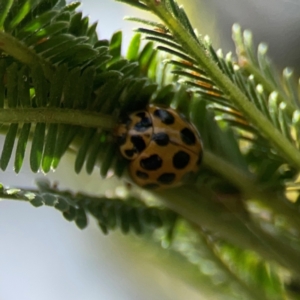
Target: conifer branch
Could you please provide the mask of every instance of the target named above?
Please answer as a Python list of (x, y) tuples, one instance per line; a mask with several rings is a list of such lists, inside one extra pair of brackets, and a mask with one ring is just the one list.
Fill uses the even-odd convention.
[(77, 126), (87, 127), (92, 128), (100, 128), (110, 130), (114, 128), (116, 120), (110, 115), (104, 115), (104, 114), (91, 111), (83, 110), (68, 109), (52, 108), (8, 108), (4, 109), (0, 109), (0, 123), (4, 124), (21, 123), (36, 123), (59, 124), (67, 124)]
[[(150, 192), (127, 188), (125, 198), (96, 197), (59, 190), (44, 182), (38, 182), (38, 190), (6, 189), (0, 184), (0, 197), (27, 201), (37, 207), (43, 205), (52, 206), (61, 211), (67, 220), (75, 222), (80, 229), (86, 227), (89, 214), (95, 217), (104, 233), (119, 228), (125, 234), (132, 231), (138, 234), (148, 234), (154, 230), (164, 230), (166, 243), (173, 243), (173, 235), (183, 234), (176, 224), (180, 219), (189, 233), (183, 238), (193, 240), (192, 235), (208, 233), (206, 243), (210, 246), (219, 267), (229, 274), (229, 280), (240, 284), (249, 298), (260, 298), (273, 299), (268, 292), (268, 284), (252, 293), (251, 287), (237, 271), (222, 264), (222, 253), (215, 252), (228, 244), (247, 257), (249, 251), (265, 268), (270, 265), (264, 261), (276, 262), (270, 266), (279, 271), (282, 265), (294, 279), (300, 277), (299, 235), (300, 221), (298, 210), (300, 200), (290, 204), (286, 199), (286, 186), (297, 182), (295, 168), (300, 169), (300, 158), (297, 139), (291, 136), (291, 128), (300, 131), (296, 118), (297, 96), (293, 97), (293, 89), (285, 91), (277, 81), (260, 66), (264, 59), (258, 59), (259, 63), (251, 65), (251, 56), (246, 64), (238, 67), (228, 54), (225, 59), (210, 46), (198, 39), (183, 9), (172, 0), (120, 0), (141, 9), (154, 12), (164, 24), (136, 19), (152, 29), (138, 29), (146, 38), (162, 45), (157, 48), (174, 56), (161, 68), (152, 42), (140, 49), (140, 35), (135, 36), (124, 59), (121, 54), (122, 36), (120, 32), (114, 34), (110, 42), (98, 39), (94, 25), (88, 26), (88, 18), (83, 18), (81, 13), (75, 11), (77, 4), (65, 6), (64, 1), (37, 0), (38, 9), (29, 7), (20, 18), (11, 15), (17, 11), (19, 3), (11, 0), (0, 6), (0, 80), (0, 131), (6, 135), (0, 160), (0, 168), (4, 171), (15, 151), (14, 169), (18, 174), (24, 160), (27, 145), (31, 146), (29, 162), (33, 173), (41, 170), (45, 173), (57, 167), (66, 150), (75, 153), (75, 173), (85, 169), (90, 174), (97, 165), (103, 178), (112, 173), (119, 177), (124, 175), (127, 162), (118, 155), (117, 145), (112, 137), (116, 119), (124, 113), (144, 107), (150, 103), (170, 106), (182, 113), (200, 130), (204, 146), (204, 158), (200, 170), (186, 186), (155, 192)], [(254, 203), (266, 207), (271, 218), (265, 221), (263, 212), (253, 212)], [(148, 206), (148, 196), (162, 201), (165, 206)], [(237, 211), (231, 208), (228, 198), (239, 201)], [(248, 149), (244, 150), (238, 136), (244, 136)], [(274, 100), (269, 94), (275, 90), (279, 96)], [(237, 130), (231, 130), (230, 125), (236, 126)], [(277, 222), (277, 216), (285, 222)], [(282, 284), (283, 280), (278, 276), (277, 280)], [(251, 275), (260, 276), (250, 270)], [(286, 87), (290, 83), (286, 77)]]
[(166, 7), (164, 1), (148, 0), (143, 1), (148, 5), (152, 12), (156, 14), (171, 31), (176, 39), (189, 54), (197, 61), (199, 65), (203, 67), (209, 76), (223, 91), (240, 110), (249, 120), (252, 124), (258, 128), (262, 133), (276, 148), (287, 160), (291, 164), (300, 170), (300, 156), (297, 150), (272, 124), (249, 100), (231, 80), (225, 75), (222, 72), (213, 60), (208, 56), (205, 48), (195, 37), (191, 35), (181, 23)]
[(51, 78), (54, 70), (50, 63), (45, 60), (18, 40), (9, 34), (2, 31), (0, 31), (0, 49), (1, 49), (19, 61), (31, 67), (38, 66), (36, 65), (41, 65), (43, 69), (44, 73), (47, 78)]
[[(249, 56), (246, 51), (245, 46), (242, 39), (242, 34), (240, 25), (234, 24), (232, 28), (232, 36), (235, 43), (236, 48), (236, 52), (238, 56), (239, 61), (239, 65), (250, 74), (254, 76), (256, 80), (262, 84), (264, 88), (269, 94), (273, 92), (277, 92), (279, 102), (283, 102), (286, 103), (287, 109), (291, 115), (297, 107), (294, 104), (284, 93), (281, 89), (276, 86), (273, 81), (269, 80), (263, 75), (259, 68)], [(250, 39), (252, 43), (252, 35), (248, 30), (244, 34), (244, 38), (248, 40), (248, 44)], [(260, 43), (258, 51), (262, 52), (266, 52), (266, 46)]]

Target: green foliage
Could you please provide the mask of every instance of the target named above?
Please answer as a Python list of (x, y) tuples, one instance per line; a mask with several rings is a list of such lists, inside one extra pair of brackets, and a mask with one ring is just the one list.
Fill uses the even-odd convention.
[[(3, 80), (1, 87), (1, 102), (6, 114), (10, 113), (10, 108), (20, 109), (25, 108), (34, 115), (32, 122), (18, 120), (4, 129), (6, 137), (1, 156), (1, 170), (5, 170), (12, 156), (14, 145), (18, 136), (15, 157), (15, 171), (19, 172), (22, 166), (27, 146), (31, 145), (30, 156), (31, 171), (36, 172), (41, 169), (46, 173), (53, 169), (57, 168), (61, 158), (72, 142), (76, 144), (75, 140), (84, 139), (84, 144), (80, 143), (75, 164), (75, 171), (80, 172), (85, 162), (88, 173), (92, 172), (98, 158), (102, 157), (105, 162), (100, 169), (101, 176), (105, 177), (110, 168), (118, 163), (118, 170), (117, 174), (121, 175), (124, 168), (120, 169), (115, 146), (111, 138), (111, 130), (115, 122), (115, 118), (123, 107), (133, 106), (132, 101), (147, 103), (156, 89), (156, 84), (144, 78), (140, 78), (140, 74), (146, 74), (150, 69), (153, 56), (147, 58), (149, 45), (135, 55), (137, 59), (144, 62), (140, 65), (135, 61), (129, 62), (132, 50), (128, 52), (129, 60), (125, 60), (121, 56), (122, 33), (118, 32), (108, 41), (98, 40), (95, 24), (90, 26), (87, 18), (75, 11), (79, 3), (75, 3), (65, 6), (64, 1), (37, 1), (31, 6), (32, 10), (28, 11), (26, 1), (14, 1), (7, 15), (2, 17), (4, 21), (4, 30), (11, 35), (10, 38), (21, 48), (17, 56), (9, 55), (14, 49), (4, 47), (7, 52), (2, 52), (1, 61), (1, 72)], [(96, 130), (83, 119), (79, 120), (73, 116), (74, 111), (84, 114), (88, 123), (90, 114), (104, 130)], [(43, 122), (38, 121), (38, 115), (42, 114), (37, 108), (51, 108), (56, 109), (46, 117)], [(21, 49), (25, 45), (34, 58), (34, 62), (28, 61)], [(53, 115), (58, 115), (69, 108), (68, 116), (60, 116), (64, 121), (53, 121)], [(25, 61), (25, 66), (17, 60)], [(137, 35), (136, 40), (141, 40)], [(28, 143), (29, 138), (33, 143)]]
[(297, 180), (300, 167), (299, 142), (300, 131), (299, 94), (291, 72), (288, 68), (279, 77), (266, 54), (267, 48), (262, 43), (255, 53), (251, 34), (234, 25), (233, 34), (237, 50), (237, 59), (230, 53), (224, 56), (221, 51), (215, 51), (208, 38), (203, 39), (197, 35), (183, 9), (174, 0), (154, 1), (121, 1), (157, 15), (163, 23), (132, 18), (128, 19), (142, 23), (144, 27), (138, 29), (126, 51), (126, 56), (122, 56), (122, 32), (116, 32), (110, 40), (99, 40), (96, 31), (96, 23), (90, 26), (88, 18), (77, 11), (78, 2), (67, 5), (64, 0), (17, 0), (0, 5), (0, 129), (5, 138), (0, 159), (0, 167), (3, 172), (13, 158), (15, 172), (20, 172), (28, 149), (30, 166), (33, 173), (41, 170), (45, 173), (56, 168), (67, 151), (75, 153), (75, 172), (79, 174), (84, 168), (90, 175), (97, 165), (101, 177), (105, 178), (111, 170), (118, 177), (125, 176), (126, 162), (118, 155), (113, 133), (118, 119), (123, 113), (141, 108), (150, 102), (171, 106), (185, 115), (197, 128), (201, 134), (205, 151), (203, 165), (199, 172), (183, 187), (150, 194), (159, 201), (150, 204), (149, 197), (135, 189), (128, 189), (125, 197), (116, 199), (62, 191), (46, 182), (39, 181), (37, 190), (7, 189), (0, 184), (0, 198), (28, 201), (36, 207), (43, 205), (52, 206), (61, 211), (67, 220), (74, 221), (79, 228), (86, 228), (89, 214), (95, 217), (104, 234), (119, 228), (124, 234), (133, 232), (162, 245), (185, 261), (186, 266), (193, 265), (214, 291), (216, 284), (224, 299), (297, 299), (297, 291), (292, 294), (288, 290), (299, 285), (300, 268), (299, 215), (299, 185)]
[(198, 234), (192, 233), (190, 228), (181, 222), (178, 227), (177, 234), (173, 241), (172, 248), (186, 257), (189, 261), (198, 266), (201, 271), (205, 273), (208, 278), (213, 282), (217, 283), (219, 291), (222, 291), (224, 296), (230, 294), (232, 299), (282, 299), (284, 292), (282, 284), (283, 275), (277, 273), (275, 269), (269, 264), (267, 264), (252, 252), (246, 251), (241, 251), (240, 249), (228, 244), (220, 242), (216, 236), (204, 230), (199, 230)]
[[(268, 180), (268, 185), (278, 186), (278, 179), (281, 165), (285, 164), (285, 160), (255, 126), (250, 123), (225, 93), (210, 79), (205, 70), (191, 56), (187, 55), (185, 49), (180, 45), (169, 31), (157, 31), (158, 25), (144, 22), (156, 27), (152, 29), (139, 28), (137, 31), (145, 35), (146, 39), (159, 43), (157, 49), (172, 54), (172, 57), (165, 62), (174, 66), (172, 73), (180, 77), (180, 82), (188, 87), (190, 91), (200, 97), (194, 102), (201, 103), (199, 98), (212, 103), (207, 105), (202, 104), (203, 108), (199, 109), (194, 121), (198, 126), (202, 135), (205, 147), (217, 155), (246, 170), (249, 162), (259, 178)], [(224, 58), (221, 52), (216, 53), (207, 39), (205, 45), (211, 57), (219, 67), (230, 79), (273, 124), (290, 142), (297, 146), (297, 140), (292, 137), (292, 120), (296, 110), (292, 113), (287, 109), (286, 105), (280, 104), (274, 91), (264, 91), (262, 84), (256, 81), (253, 76), (238, 66), (230, 54)], [(205, 115), (200, 115), (199, 111), (203, 114), (212, 113), (218, 122), (227, 124), (226, 129), (221, 130), (206, 119)], [(281, 181), (293, 180), (296, 173), (294, 165), (290, 165)], [(238, 140), (247, 141), (248, 152), (245, 158), (238, 149)], [(268, 173), (266, 173), (265, 165), (260, 163), (268, 156)], [(268, 65), (266, 56), (259, 59), (264, 66)], [(204, 120), (202, 126), (197, 124), (198, 119)], [(249, 54), (251, 45), (244, 51)], [(268, 74), (275, 76), (268, 68)], [(211, 110), (211, 112), (206, 111), (204, 105)], [(204, 129), (208, 126), (213, 126), (208, 130)], [(263, 67), (261, 72), (267, 72)], [(297, 92), (293, 89), (293, 95)], [(141, 22), (143, 20), (133, 19)]]
[(67, 190), (61, 191), (56, 187), (51, 185), (47, 180), (39, 180), (37, 183), (38, 190), (27, 190), (10, 188), (6, 190), (1, 183), (0, 197), (15, 200), (29, 201), (35, 207), (39, 207), (44, 205), (53, 207), (60, 211), (68, 221), (74, 221), (80, 229), (86, 228), (88, 221), (88, 213), (94, 216), (103, 232), (107, 234), (110, 230), (114, 230), (118, 228), (125, 234), (132, 231), (136, 234), (145, 234), (162, 227), (169, 230), (173, 227), (176, 220), (176, 214), (165, 209), (153, 207), (148, 207), (144, 202), (132, 197), (128, 197), (127, 199), (109, 198), (102, 196), (95, 197), (88, 195), (79, 193), (75, 194)]

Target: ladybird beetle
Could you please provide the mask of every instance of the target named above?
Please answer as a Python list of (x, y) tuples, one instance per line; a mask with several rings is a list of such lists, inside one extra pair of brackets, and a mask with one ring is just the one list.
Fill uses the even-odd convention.
[(125, 116), (120, 122), (116, 132), (121, 154), (130, 161), (129, 168), (129, 173), (135, 183), (144, 188), (152, 189), (172, 187), (180, 185), (188, 175), (198, 170), (202, 157), (203, 149), (200, 136), (195, 127), (185, 119), (186, 118), (173, 109), (150, 105), (145, 108), (147, 109), (137, 111)]

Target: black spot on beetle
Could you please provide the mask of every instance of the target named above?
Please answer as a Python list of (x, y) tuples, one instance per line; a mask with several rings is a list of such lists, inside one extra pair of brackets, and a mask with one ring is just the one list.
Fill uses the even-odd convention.
[(154, 134), (153, 133), (152, 140), (156, 142), (156, 144), (160, 146), (164, 146), (168, 145), (169, 141), (169, 137), (168, 134), (161, 132), (159, 133)]
[(176, 169), (184, 169), (188, 164), (190, 160), (190, 155), (187, 153), (183, 151), (178, 151), (173, 157), (173, 164)]
[(148, 128), (152, 126), (152, 123), (150, 118), (145, 117), (141, 119), (142, 120), (138, 122), (134, 125), (134, 129), (139, 132), (143, 132), (147, 130)]
[(140, 163), (140, 165), (143, 169), (148, 170), (155, 170), (159, 169), (162, 165), (162, 159), (156, 154), (154, 154), (149, 157), (141, 160)]
[(135, 150), (131, 149), (130, 150), (126, 150), (124, 151), (127, 157), (131, 158), (136, 152)]
[(137, 116), (141, 118), (145, 118), (145, 114), (146, 116), (145, 112), (139, 112), (135, 114), (137, 115), (135, 116)]
[(157, 181), (164, 184), (170, 184), (175, 181), (176, 175), (173, 173), (164, 173), (158, 177)]
[(133, 135), (132, 137), (131, 135), (131, 141), (133, 144), (135, 148), (139, 153), (143, 151), (146, 147), (146, 146), (145, 142), (141, 136), (137, 135)]
[(190, 129), (186, 127), (187, 128), (185, 128), (180, 131), (180, 135), (183, 142), (188, 145), (194, 145), (196, 141), (196, 139), (195, 135)]
[(136, 176), (142, 179), (148, 179), (149, 177), (150, 176), (146, 173), (138, 170), (137, 172), (136, 170)]
[(163, 123), (169, 125), (174, 123), (175, 119), (173, 115), (169, 112), (167, 110), (161, 109), (156, 109), (154, 112), (154, 116), (158, 117)]

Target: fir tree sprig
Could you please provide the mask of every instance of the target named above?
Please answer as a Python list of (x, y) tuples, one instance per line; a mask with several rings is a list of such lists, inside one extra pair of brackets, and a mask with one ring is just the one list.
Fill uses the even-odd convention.
[[(223, 292), (231, 294), (234, 300), (244, 296), (248, 299), (274, 299), (273, 291), (261, 290), (257, 285), (255, 291), (251, 290), (254, 283), (249, 279), (241, 277), (225, 258), (229, 254), (239, 253), (246, 259), (255, 257), (257, 264), (257, 269), (252, 264), (252, 272), (243, 269), (244, 275), (252, 276), (255, 269), (262, 277), (261, 268), (267, 268), (261, 260), (249, 251), (245, 253), (238, 249), (234, 249), (228, 245), (223, 245), (219, 238), (197, 226), (194, 230), (175, 213), (162, 207), (148, 206), (137, 198), (128, 195), (122, 198), (109, 198), (100, 195), (95, 197), (84, 193), (74, 193), (68, 190), (60, 190), (56, 184), (51, 185), (49, 181), (44, 179), (36, 181), (38, 189), (6, 188), (0, 184), (0, 198), (16, 201), (25, 201), (38, 208), (44, 205), (54, 208), (63, 214), (65, 219), (76, 224), (80, 229), (84, 229), (89, 223), (89, 214), (93, 216), (104, 234), (118, 229), (124, 234), (132, 233), (138, 235), (142, 235), (149, 241), (162, 243), (169, 251), (175, 261), (178, 259), (178, 253), (186, 260), (193, 260), (192, 265), (200, 266), (197, 257), (214, 264), (215, 272), (222, 273), (223, 287), (219, 287)], [(268, 284), (264, 283), (268, 288), (272, 287), (277, 291), (283, 287), (273, 287), (275, 280), (280, 281), (272, 271), (267, 270), (264, 280), (271, 280)], [(213, 280), (218, 275), (212, 272), (205, 281)], [(194, 279), (188, 278), (194, 286)], [(190, 251), (183, 251), (187, 246)], [(240, 263), (241, 269), (246, 265)], [(222, 247), (228, 251), (221, 251)], [(211, 284), (206, 281), (206, 285)], [(232, 286), (228, 283), (236, 284)]]
[[(16, 144), (14, 168), (17, 173), (21, 170), (27, 148), (31, 140), (30, 165), (33, 173), (41, 169), (46, 173), (57, 167), (65, 152), (70, 151), (75, 154), (75, 172), (79, 173), (84, 167), (89, 174), (99, 165), (102, 178), (111, 170), (116, 176), (125, 176), (126, 162), (118, 156), (112, 131), (121, 112), (141, 108), (150, 102), (172, 106), (187, 116), (201, 132), (205, 150), (202, 168), (186, 186), (149, 194), (164, 203), (166, 208), (146, 206), (149, 197), (134, 192), (126, 199), (111, 199), (62, 191), (40, 182), (38, 190), (0, 189), (2, 198), (25, 200), (36, 206), (45, 204), (56, 208), (81, 228), (86, 227), (89, 214), (94, 216), (105, 233), (118, 227), (125, 233), (131, 231), (146, 234), (166, 224), (168, 237), (181, 231), (175, 224), (177, 219), (185, 219), (204, 240), (200, 247), (207, 247), (217, 263), (230, 278), (242, 286), (250, 298), (258, 298), (251, 293), (252, 286), (241, 270), (249, 257), (255, 258), (257, 268), (253, 273), (257, 279), (260, 267), (267, 286), (272, 292), (262, 291), (262, 295), (273, 295), (272, 279), (283, 286), (284, 278), (274, 276), (273, 268), (281, 273), (281, 265), (295, 280), (300, 275), (299, 254), (299, 201), (287, 202), (288, 186), (294, 186), (297, 192), (297, 170), (299, 166), (299, 144), (295, 135), (300, 137), (298, 103), (290, 72), (285, 71), (282, 84), (274, 75), (264, 51), (259, 51), (257, 59), (248, 38), (243, 40), (235, 26), (236, 38), (240, 55), (238, 64), (232, 57), (215, 51), (208, 39), (201, 40), (194, 31), (183, 9), (172, 0), (158, 1), (122, 1), (153, 13), (160, 17), (163, 23), (152, 22), (136, 19), (151, 28), (140, 28), (129, 46), (125, 57), (121, 54), (122, 32), (115, 33), (109, 41), (97, 39), (96, 24), (89, 25), (88, 19), (75, 10), (79, 3), (67, 5), (61, 0), (39, 0), (31, 8), (26, 0), (7, 2), (0, 14), (0, 79), (0, 114), (1, 132), (6, 136), (0, 161), (1, 170), (6, 170)], [(225, 251), (239, 253), (233, 258), (235, 265), (232, 269), (226, 264)], [(140, 48), (142, 34), (151, 42)], [(162, 58), (153, 44), (169, 55)], [(271, 218), (267, 220), (262, 212), (266, 207)], [(245, 258), (239, 266), (236, 260), (239, 255)], [(259, 203), (260, 211), (256, 211), (253, 199)], [(273, 271), (266, 272), (270, 265)], [(231, 206), (232, 201), (239, 209)], [(230, 244), (227, 249), (225, 241)]]
[(84, 111), (75, 110), (69, 109), (45, 108), (13, 108), (9, 109), (5, 109), (5, 111), (0, 111), (0, 119), (3, 124), (20, 123), (44, 123), (59, 124), (63, 123), (78, 126), (100, 128), (107, 130), (111, 130), (114, 128), (116, 121), (110, 116), (99, 113)]
[[(195, 34), (190, 23), (183, 10), (174, 0), (166, 1), (147, 0), (143, 2), (154, 14), (158, 16), (172, 33), (175, 39), (179, 42), (182, 47), (204, 70), (214, 82), (228, 97), (238, 108), (242, 113), (248, 119), (250, 123), (257, 127), (263, 134), (285, 158), (288, 162), (299, 169), (300, 169), (300, 156), (297, 150), (271, 123), (251, 102), (243, 92), (222, 72), (214, 60), (207, 52), (207, 48), (204, 43), (199, 40)], [(128, 3), (133, 5), (133, 3)]]
[(125, 235), (131, 231), (137, 234), (146, 234), (158, 228), (164, 227), (169, 230), (174, 227), (177, 218), (176, 214), (168, 210), (156, 207), (149, 207), (138, 199), (129, 196), (127, 199), (117, 198), (108, 198), (104, 196), (100, 196), (96, 197), (81, 193), (74, 194), (68, 190), (59, 190), (57, 186), (51, 185), (49, 181), (44, 179), (36, 181), (38, 189), (6, 188), (0, 183), (0, 197), (7, 199), (19, 201), (27, 201), (35, 207), (39, 207), (44, 205), (56, 208), (58, 211), (62, 212), (64, 217), (69, 221), (75, 221), (76, 225), (81, 229), (85, 228), (88, 223), (88, 213), (96, 218), (102, 231), (106, 234), (111, 230), (120, 229)]

